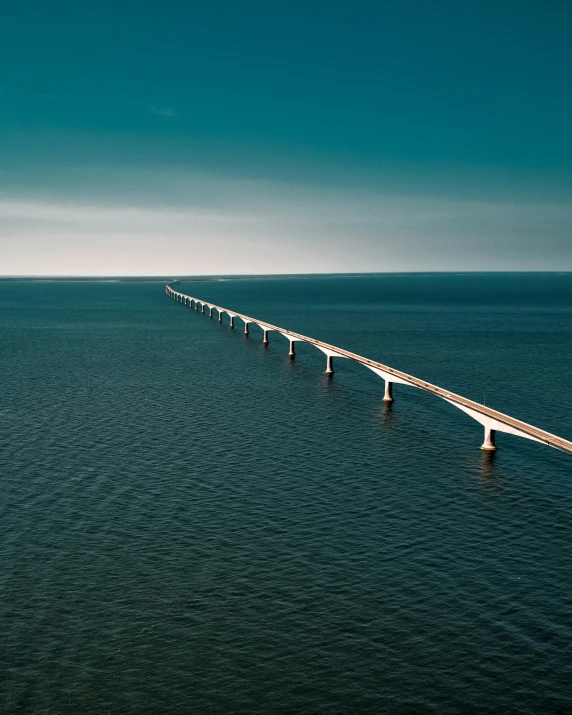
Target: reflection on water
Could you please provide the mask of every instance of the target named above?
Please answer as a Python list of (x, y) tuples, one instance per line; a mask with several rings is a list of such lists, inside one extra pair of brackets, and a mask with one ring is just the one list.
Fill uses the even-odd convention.
[(497, 451), (481, 450), (480, 466), (479, 469), (480, 475), (490, 483), (500, 480), (500, 475), (498, 471), (495, 467), (495, 462), (497, 459)]

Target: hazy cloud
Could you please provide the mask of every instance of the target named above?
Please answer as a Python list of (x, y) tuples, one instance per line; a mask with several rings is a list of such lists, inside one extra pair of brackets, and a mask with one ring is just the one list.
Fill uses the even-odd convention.
[(350, 193), (271, 182), (228, 180), (196, 176), (188, 177), (188, 206), (88, 203), (70, 199), (30, 200), (6, 196), (0, 199), (1, 274), (57, 274), (100, 275), (252, 273), (438, 270), (572, 270), (572, 204), (523, 204), (396, 196), (363, 191)]
[(148, 108), (150, 112), (159, 116), (167, 118), (173, 118), (177, 116), (177, 112), (173, 108), (169, 106), (162, 107), (150, 105), (149, 104)]

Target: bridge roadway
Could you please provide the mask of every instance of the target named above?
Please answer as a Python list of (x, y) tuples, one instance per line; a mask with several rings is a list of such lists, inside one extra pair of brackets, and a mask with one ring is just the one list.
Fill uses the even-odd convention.
[(294, 355), (293, 343), (297, 341), (312, 344), (327, 355), (327, 373), (333, 373), (332, 362), (333, 357), (346, 358), (364, 365), (384, 379), (386, 384), (384, 401), (393, 402), (392, 383), (405, 384), (434, 394), (460, 409), (484, 426), (485, 430), (485, 440), (481, 448), (487, 451), (496, 450), (495, 433), (501, 431), (537, 441), (572, 455), (572, 442), (486, 406), (427, 382), (406, 373), (338, 347), (271, 324), (175, 291), (169, 283), (166, 287), (166, 292), (169, 297), (184, 303), (188, 300), (191, 308), (194, 301), (195, 309), (201, 304), (203, 313), (205, 306), (209, 308), (211, 317), (213, 309), (218, 311), (220, 321), (224, 312), (230, 317), (231, 327), (234, 327), (234, 316), (244, 321), (246, 334), (250, 323), (258, 325), (264, 332), (264, 341), (267, 342), (267, 331), (277, 332), (290, 340), (290, 356)]

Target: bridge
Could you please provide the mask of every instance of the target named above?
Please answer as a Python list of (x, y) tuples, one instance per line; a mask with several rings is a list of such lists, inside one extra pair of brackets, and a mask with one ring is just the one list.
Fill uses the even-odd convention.
[(249, 325), (258, 325), (263, 332), (263, 343), (268, 344), (268, 333), (273, 332), (281, 334), (290, 342), (289, 356), (295, 357), (295, 342), (304, 342), (312, 345), (326, 355), (326, 374), (333, 374), (333, 360), (339, 358), (348, 359), (363, 365), (385, 381), (385, 390), (382, 400), (389, 403), (394, 402), (393, 391), (393, 384), (402, 384), (417, 388), (436, 395), (466, 413), (484, 427), (484, 441), (480, 449), (487, 451), (496, 451), (496, 432), (507, 433), (542, 443), (572, 455), (572, 442), (505, 414), (391, 367), (329, 344), (216, 305), (176, 291), (173, 287), (175, 282), (166, 285), (166, 293), (170, 298), (198, 311), (204, 314), (207, 308), (211, 319), (215, 310), (221, 323), (223, 314), (228, 315), (230, 328), (234, 328), (235, 317), (242, 321), (245, 334), (249, 335)]

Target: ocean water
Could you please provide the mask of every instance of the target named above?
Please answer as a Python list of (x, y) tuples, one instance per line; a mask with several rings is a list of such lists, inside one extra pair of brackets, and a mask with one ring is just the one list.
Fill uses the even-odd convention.
[[(324, 376), (325, 355), (299, 343), (295, 360), (287, 358), (288, 342), (273, 333), (266, 349), (257, 327), (246, 338), (239, 320), (234, 330), (165, 297), (163, 281), (76, 282), (0, 280), (0, 713), (69, 715), (377, 713), (572, 713), (572, 457), (530, 441), (499, 433), (497, 454), (481, 453), (482, 426), (438, 398), (396, 384), (393, 406), (382, 404), (383, 382), (363, 367), (338, 359), (333, 377)], [(348, 276), (181, 281), (183, 291), (379, 360), (572, 439), (572, 275), (482, 275)]]

